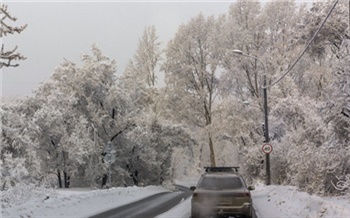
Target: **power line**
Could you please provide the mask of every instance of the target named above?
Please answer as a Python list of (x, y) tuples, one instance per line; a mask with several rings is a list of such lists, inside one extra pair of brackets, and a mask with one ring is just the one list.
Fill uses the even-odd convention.
[(326, 17), (320, 26), (311, 39), (305, 48), (296, 60), (288, 70), (279, 78), (274, 82), (267, 86), (262, 86), (263, 90), (264, 89), (271, 87), (282, 80), (293, 68), (302, 57), (305, 53), (306, 51), (314, 40), (316, 36), (317, 36), (321, 29), (324, 25), (327, 20), (332, 12), (339, 1), (340, 0), (336, 0)]

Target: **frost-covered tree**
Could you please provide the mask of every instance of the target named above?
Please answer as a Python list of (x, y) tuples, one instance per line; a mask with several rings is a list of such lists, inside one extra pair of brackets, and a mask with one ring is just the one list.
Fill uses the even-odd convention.
[[(87, 130), (88, 126), (74, 108), (77, 101), (73, 97), (64, 95), (59, 89), (59, 86), (52, 81), (47, 81), (39, 87), (34, 96), (27, 99), (22, 102), (20, 112), (29, 119), (29, 124), (26, 128), (30, 136), (31, 142), (37, 145), (36, 154), (41, 166), (40, 175), (42, 182), (58, 178), (58, 183), (59, 187), (69, 187), (69, 177), (77, 174), (75, 169), (78, 164), (82, 164), (84, 157), (86, 158), (90, 153), (92, 143), (89, 140), (89, 134)], [(85, 134), (79, 134), (81, 144), (76, 141), (77, 134), (85, 130)], [(62, 184), (61, 176), (64, 176), (64, 184)]]
[(160, 96), (160, 92), (157, 86), (157, 79), (158, 77), (162, 51), (161, 52), (160, 47), (161, 43), (159, 42), (155, 27), (153, 26), (149, 26), (145, 28), (142, 36), (139, 40), (138, 47), (134, 56), (132, 60), (130, 60), (120, 80), (121, 80), (120, 85), (125, 88), (128, 93), (132, 94), (132, 98), (136, 105), (142, 105), (144, 110), (149, 110), (150, 113), (161, 113), (159, 108), (161, 103)]
[[(0, 113), (1, 123), (1, 151), (0, 155), (1, 163), (1, 176), (2, 180), (1, 185), (1, 190), (3, 190), (14, 186), (20, 182), (27, 183), (29, 178), (38, 176), (38, 169), (35, 170), (35, 165), (30, 161), (36, 160), (36, 157), (34, 149), (35, 145), (31, 141), (28, 132), (27, 119), (23, 115), (18, 113), (18, 105), (14, 105), (2, 104)], [(31, 174), (27, 173), (31, 169)]]
[[(116, 82), (115, 78), (116, 66), (115, 61), (103, 55), (101, 51), (96, 46), (92, 46), (92, 55), (82, 55), (82, 64), (81, 68), (72, 62), (66, 61), (56, 70), (52, 77), (52, 79), (60, 91), (68, 98), (72, 100), (72, 105), (70, 108), (77, 114), (76, 118), (81, 120), (84, 130), (78, 134), (78, 129), (73, 129), (72, 133), (63, 138), (69, 146), (69, 144), (80, 139), (82, 144), (91, 145), (90, 149), (81, 149), (90, 157), (86, 161), (86, 167), (82, 168), (80, 174), (90, 177), (89, 183), (90, 185), (97, 181), (101, 182), (105, 170), (105, 166), (102, 161), (104, 147), (108, 141), (113, 141), (120, 131), (128, 127), (129, 124), (123, 116), (125, 112), (125, 102), (116, 100), (120, 95), (114, 94)], [(79, 124), (78, 120), (74, 127)], [(71, 168), (75, 164), (70, 164)], [(75, 142), (74, 144), (83, 145)], [(68, 113), (67, 116), (73, 113)]]
[[(295, 76), (295, 80), (300, 90), (300, 94), (307, 95), (320, 101), (327, 100), (331, 91), (328, 85), (334, 83), (332, 73), (332, 66), (336, 60), (336, 54), (343, 40), (347, 38), (349, 34), (347, 33), (348, 25), (348, 16), (347, 3), (344, 1), (339, 1), (325, 23), (322, 27), (305, 54), (298, 64), (298, 69), (294, 72), (298, 72)], [(303, 48), (321, 26), (322, 23), (330, 11), (335, 2), (336, 1), (318, 1), (313, 3), (310, 9), (305, 11), (298, 16), (302, 19), (297, 23), (297, 28), (294, 34), (298, 44), (302, 45)]]
[[(114, 83), (115, 63), (104, 56), (97, 48), (93, 47), (93, 56), (83, 55), (83, 67), (77, 67), (74, 63), (67, 61), (57, 68), (52, 77), (38, 88), (33, 96), (23, 101), (17, 110), (18, 116), (27, 118), (19, 126), (26, 131), (17, 131), (20, 138), (27, 139), (25, 148), (31, 145), (36, 146), (35, 156), (40, 165), (38, 178), (56, 178), (60, 187), (68, 187), (70, 180), (77, 185), (77, 177), (86, 182), (85, 185), (94, 185), (97, 181), (101, 182), (105, 167), (102, 161), (103, 148), (106, 142), (112, 140), (118, 131), (112, 119), (123, 117), (122, 110), (117, 111), (117, 106), (110, 105), (115, 95), (109, 92)], [(19, 137), (14, 134), (10, 135), (5, 128), (3, 132), (6, 136), (5, 147), (17, 146)], [(28, 162), (26, 166), (30, 166), (34, 163), (22, 153), (18, 157), (25, 157)], [(38, 172), (28, 168), (29, 173)], [(64, 177), (64, 184), (60, 181)], [(15, 158), (17, 154), (12, 152)], [(126, 127), (121, 125), (121, 129)], [(121, 120), (122, 125), (125, 122)]]
[[(305, 11), (306, 6), (304, 5), (297, 6), (294, 0), (284, 1), (285, 2), (275, 1), (267, 2), (263, 10), (262, 19), (264, 23), (264, 27), (266, 34), (266, 40), (265, 49), (263, 55), (259, 55), (267, 66), (267, 75), (268, 83), (273, 81), (284, 73), (290, 67), (292, 63), (297, 57), (301, 48), (297, 42), (296, 35), (295, 33), (299, 31), (297, 23), (300, 23), (301, 18)], [(286, 77), (274, 86), (274, 97), (284, 98), (295, 93), (294, 80), (295, 74), (288, 74)], [(293, 72), (303, 71), (307, 65), (304, 63), (299, 63), (298, 68), (295, 68)]]
[[(169, 110), (174, 120), (182, 121), (201, 128), (208, 128), (212, 123), (212, 116), (214, 104), (217, 93), (219, 56), (215, 46), (212, 45), (215, 40), (215, 34), (214, 29), (215, 21), (214, 17), (205, 18), (201, 13), (187, 24), (180, 27), (173, 40), (170, 41), (166, 50), (166, 55), (167, 59), (163, 66), (165, 74), (165, 81), (167, 86), (166, 96)], [(206, 134), (207, 141), (210, 151), (210, 162), (212, 166), (216, 165), (215, 161), (214, 144), (212, 136), (213, 133), (208, 129)]]
[[(217, 156), (221, 163), (220, 165), (234, 165), (241, 166), (242, 173), (247, 174), (247, 178), (254, 176), (256, 177), (257, 169), (263, 169), (259, 159), (251, 158), (248, 150), (262, 144), (264, 139), (262, 126), (263, 114), (258, 103), (253, 102), (247, 103), (233, 96), (229, 98), (226, 98), (219, 104), (218, 109), (214, 115), (214, 125), (217, 130), (215, 136), (220, 153), (217, 152)], [(259, 151), (257, 153), (253, 155), (259, 155)], [(248, 175), (253, 174), (255, 175)]]
[[(336, 6), (330, 15), (329, 18), (320, 31), (311, 47), (309, 51), (312, 55), (320, 58), (327, 56), (327, 48), (334, 50), (334, 49), (338, 50), (343, 40), (350, 37), (348, 29), (349, 25), (349, 16), (348, 3), (345, 1), (338, 1)], [(334, 1), (315, 1), (309, 11), (303, 16), (303, 20), (300, 24), (300, 28), (302, 31), (298, 34), (301, 34), (300, 41), (304, 43), (310, 39), (319, 27), (321, 23), (328, 13), (334, 4)]]
[[(331, 69), (336, 65), (340, 65), (343, 73), (347, 62), (343, 57), (340, 64), (334, 61), (341, 55), (332, 50), (334, 45), (318, 44), (326, 47), (325, 51), (321, 56), (316, 54), (312, 49), (305, 54), (293, 71), (277, 84), (268, 90), (269, 114), (271, 142), (274, 146), (274, 151), (271, 157), (271, 163), (274, 182), (296, 185), (305, 190), (324, 194), (337, 192), (332, 184), (338, 182), (343, 187), (347, 182), (346, 177), (348, 170), (346, 166), (348, 150), (342, 148), (339, 144), (339, 136), (335, 137), (332, 128), (338, 128), (340, 135), (346, 136), (348, 132), (346, 122), (341, 125), (330, 125), (325, 105), (335, 105), (329, 98), (339, 84), (333, 85), (335, 81)], [(228, 48), (242, 50), (247, 54), (259, 57), (266, 65), (268, 82), (272, 81), (287, 69), (294, 60), (311, 37), (305, 37), (310, 32), (314, 32), (311, 23), (305, 22), (305, 17), (321, 20), (325, 17), (320, 14), (313, 17), (305, 6), (296, 7), (294, 1), (266, 3), (260, 11), (257, 3), (246, 1), (239, 1), (231, 6), (229, 15), (220, 17), (221, 25), (228, 30), (219, 33), (221, 43)], [(239, 145), (240, 153), (244, 154), (241, 164), (246, 175), (252, 179), (264, 176), (263, 166), (265, 161), (260, 149), (254, 145), (262, 145), (262, 132), (261, 126), (263, 115), (261, 108), (261, 91), (260, 87), (264, 70), (261, 63), (255, 59), (246, 57), (234, 58), (232, 52), (226, 54), (222, 60), (224, 71), (220, 79), (220, 92), (225, 98), (220, 102), (222, 118), (216, 119), (223, 124), (219, 132), (225, 134), (221, 138)], [(342, 14), (346, 11), (344, 6), (336, 9), (343, 11), (330, 19), (333, 26), (344, 27), (347, 20)], [(337, 104), (339, 109), (333, 108), (339, 119), (346, 120), (346, 108)], [(348, 36), (342, 31), (330, 31), (328, 35), (344, 34), (340, 37), (343, 41)], [(320, 35), (314, 46), (321, 40), (327, 41), (337, 39)], [(295, 151), (301, 150), (305, 151), (294, 159)], [(245, 109), (241, 109), (244, 102), (249, 102)], [(250, 15), (251, 19), (247, 22), (241, 22)], [(344, 84), (344, 77), (342, 73), (339, 80)], [(338, 98), (332, 97), (336, 102), (340, 102)], [(330, 152), (330, 159), (324, 157)], [(259, 21), (254, 24), (255, 18)], [(245, 33), (244, 37), (238, 36)]]
[[(138, 127), (127, 133), (127, 139), (133, 142), (131, 151), (128, 155), (128, 170), (132, 175), (135, 185), (139, 184), (148, 185), (155, 184), (159, 185), (169, 183), (176, 175), (176, 173), (187, 173), (193, 170), (194, 161), (192, 149), (196, 145), (196, 141), (192, 138), (187, 129), (182, 126), (160, 121), (157, 117), (151, 114), (144, 114), (144, 116), (138, 123)], [(175, 158), (174, 150), (183, 152), (183, 158), (188, 158), (187, 166), (177, 169), (178, 165), (172, 165), (172, 159)]]
[[(2, 104), (1, 109), (1, 158), (3, 161), (2, 163), (6, 169), (8, 162), (7, 160), (14, 159), (19, 160), (23, 159), (26, 161), (21, 165), (17, 165), (25, 168), (28, 172), (27, 176), (17, 181), (25, 184), (32, 183), (38, 185), (46, 183), (47, 177), (43, 169), (43, 164), (40, 159), (38, 152), (40, 152), (40, 145), (37, 140), (38, 134), (37, 135), (38, 127), (32, 117), (33, 114), (40, 103), (33, 98), (29, 97), (26, 99), (7, 104)], [(15, 181), (11, 184), (7, 184), (7, 188), (18, 184)], [(7, 159), (6, 157), (2, 155), (7, 155)], [(9, 167), (13, 167), (14, 165)]]
[(164, 115), (163, 109), (164, 105), (161, 99), (162, 95), (161, 89), (154, 86), (156, 84), (155, 75), (160, 56), (159, 47), (154, 27), (145, 29), (143, 36), (139, 42), (139, 46), (133, 60), (129, 62), (124, 73), (119, 79), (118, 86), (132, 103), (131, 107), (136, 112), (134, 116), (135, 128), (131, 129), (118, 138), (116, 143), (127, 145), (122, 147), (117, 146), (117, 153), (126, 158), (117, 159), (116, 165), (123, 167), (128, 172), (121, 182), (125, 185), (134, 185), (167, 184), (174, 176), (178, 176), (178, 172), (187, 172), (183, 169), (176, 169), (176, 166), (172, 164), (171, 160), (175, 158), (172, 150), (181, 151), (189, 160), (193, 160), (193, 140), (188, 135), (187, 131), (178, 131), (182, 128), (170, 124), (166, 122), (167, 116), (159, 116), (159, 114)]
[(1, 178), (2, 178), (1, 191), (3, 191), (9, 188), (14, 186), (19, 183), (23, 182), (24, 179), (25, 181), (28, 177), (29, 172), (25, 166), (25, 158), (17, 157), (14, 158), (12, 153), (8, 152), (10, 151), (6, 151), (0, 156), (2, 156), (0, 160)]
[[(3, 124), (1, 145), (3, 149), (1, 155), (2, 176), (7, 179), (1, 185), (6, 188), (15, 185), (20, 179), (39, 184), (49, 184), (61, 187), (78, 186), (96, 186), (100, 184), (104, 185), (106, 177), (106, 165), (103, 158), (105, 154), (105, 146), (110, 140), (116, 150), (117, 160), (112, 166), (114, 185), (161, 184), (169, 182), (173, 178), (174, 172), (171, 163), (173, 148), (182, 150), (192, 159), (192, 148), (194, 141), (186, 130), (159, 120), (153, 110), (148, 110), (149, 104), (149, 95), (144, 96), (142, 92), (147, 91), (146, 87), (139, 89), (135, 86), (131, 88), (129, 83), (122, 79), (116, 77), (116, 64), (102, 53), (97, 47), (93, 46), (91, 55), (83, 55), (81, 66), (66, 60), (57, 68), (50, 79), (46, 81), (35, 91), (33, 96), (22, 101), (15, 107), (3, 106), (1, 113)], [(15, 169), (10, 170), (10, 166), (15, 161), (19, 161)], [(16, 175), (12, 172), (23, 172)]]
[(231, 44), (229, 48), (244, 50), (246, 53), (250, 54), (260, 50), (264, 39), (262, 24), (260, 20), (261, 9), (261, 5), (259, 1), (238, 0), (237, 2), (233, 3), (230, 7), (228, 12), (229, 16), (229, 23), (233, 28), (227, 30), (231, 39)]
[(144, 29), (143, 36), (139, 40), (138, 47), (133, 59), (130, 63), (131, 70), (127, 71), (128, 75), (127, 76), (133, 79), (141, 81), (151, 87), (155, 86), (157, 81), (157, 69), (161, 56), (160, 43), (157, 35), (155, 26), (149, 26)]
[(259, 78), (263, 75), (259, 72), (262, 68), (261, 63), (260, 63), (253, 59), (245, 58), (239, 63), (232, 50), (241, 49), (244, 53), (256, 56), (261, 53), (264, 46), (265, 38), (265, 32), (261, 18), (261, 7), (260, 2), (241, 0), (231, 4), (225, 20), (224, 18), (221, 33), (219, 40), (223, 42), (221, 46), (224, 51), (225, 55), (222, 61), (223, 68), (225, 69), (221, 77), (221, 83), (220, 87), (221, 93), (225, 96), (234, 94), (236, 96), (242, 99), (242, 101), (246, 101), (253, 97), (256, 98), (260, 96)]
[[(146, 86), (138, 87), (123, 75), (120, 79), (115, 76), (115, 63), (102, 54), (99, 49), (93, 47), (93, 55), (83, 55), (83, 65), (79, 67), (70, 62), (66, 62), (56, 70), (53, 76), (53, 80), (62, 92), (70, 96), (73, 101), (72, 109), (79, 115), (86, 120), (85, 126), (91, 131), (85, 136), (79, 133), (78, 129), (85, 129), (81, 127), (73, 130), (72, 134), (77, 134), (67, 138), (63, 137), (64, 142), (69, 144), (73, 143), (82, 146), (76, 141), (80, 138), (87, 137), (87, 144), (94, 143), (92, 150), (84, 149), (90, 158), (85, 161), (85, 165), (70, 163), (68, 167), (78, 166), (80, 174), (84, 178), (91, 177), (95, 179), (103, 180), (105, 169), (103, 162), (104, 148), (107, 142), (111, 141), (116, 150), (117, 161), (112, 165), (113, 173), (113, 183), (117, 185), (160, 184), (171, 179), (170, 173), (171, 147), (174, 143), (167, 143), (163, 141), (174, 131), (165, 129), (159, 130), (164, 125), (158, 125), (158, 121), (153, 111), (147, 109), (150, 104), (150, 95)], [(79, 151), (67, 152), (74, 154)], [(184, 148), (189, 143), (183, 143)]]
[[(10, 24), (9, 22), (14, 22), (18, 19), (12, 16), (11, 16), (8, 10), (8, 6), (2, 3), (0, 5), (0, 24), (1, 22), (0, 31), (0, 36), (2, 40), (4, 36), (10, 35), (16, 33), (20, 34), (27, 26), (27, 24), (23, 26), (19, 27), (15, 27)], [(17, 46), (11, 50), (5, 50), (3, 42), (2, 45), (0, 53), (0, 69), (3, 67), (16, 67), (20, 65), (11, 63), (13, 61), (23, 60), (27, 58), (20, 53), (16, 51), (18, 47)]]
[(337, 53), (338, 58), (334, 66), (333, 71), (336, 78), (336, 82), (333, 86), (335, 90), (332, 96), (332, 100), (329, 105), (329, 115), (328, 119), (332, 126), (336, 137), (333, 138), (333, 143), (336, 147), (345, 157), (339, 160), (342, 164), (340, 168), (335, 174), (340, 181), (335, 182), (337, 189), (338, 189), (344, 192), (349, 192), (350, 188), (350, 175), (350, 165), (349, 161), (350, 153), (349, 143), (350, 139), (350, 67), (349, 63), (350, 59), (350, 39), (343, 40), (343, 41), (339, 51)]

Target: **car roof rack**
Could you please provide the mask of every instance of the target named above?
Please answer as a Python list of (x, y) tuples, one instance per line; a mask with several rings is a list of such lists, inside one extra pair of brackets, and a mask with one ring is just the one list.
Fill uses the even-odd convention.
[(232, 167), (204, 167), (206, 173), (213, 172), (235, 172), (239, 173), (238, 172), (239, 167), (235, 166), (230, 166)]

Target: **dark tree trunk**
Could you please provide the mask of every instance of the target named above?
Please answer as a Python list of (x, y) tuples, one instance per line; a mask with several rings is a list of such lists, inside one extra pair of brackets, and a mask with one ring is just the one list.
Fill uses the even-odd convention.
[(102, 179), (102, 183), (101, 188), (103, 188), (107, 183), (107, 174), (104, 174), (103, 178)]
[(57, 170), (57, 174), (58, 180), (59, 188), (62, 188), (62, 183), (60, 170), (58, 168)]
[(70, 178), (66, 172), (64, 170), (63, 174), (64, 172), (64, 180), (65, 188), (69, 188), (70, 184)]
[(138, 172), (137, 169), (134, 173), (133, 175), (132, 173), (132, 180), (133, 178), (134, 185), (138, 186)]
[(1, 191), (4, 191), (6, 187), (6, 181), (5, 181), (2, 186)]
[(215, 155), (214, 151), (214, 147), (211, 134), (209, 132), (209, 141), (210, 155), (211, 165), (212, 167), (216, 167)]

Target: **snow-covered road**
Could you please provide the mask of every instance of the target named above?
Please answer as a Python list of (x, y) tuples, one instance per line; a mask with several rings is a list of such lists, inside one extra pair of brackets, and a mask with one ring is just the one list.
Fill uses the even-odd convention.
[[(113, 188), (106, 190), (76, 189), (62, 189), (54, 191), (49, 194), (37, 195), (28, 199), (22, 204), (11, 203), (2, 204), (2, 218), (17, 217), (58, 217), (87, 217), (109, 209), (130, 203), (155, 194), (169, 190), (162, 187), (148, 186), (150, 187), (141, 187)], [(318, 218), (322, 217), (333, 218), (350, 218), (350, 196), (334, 197), (330, 198), (314, 196), (297, 190), (297, 188), (289, 186), (266, 186), (258, 184), (255, 191), (252, 192), (254, 204), (259, 218), (275, 218), (287, 217)], [(173, 208), (157, 217), (158, 218), (186, 218), (190, 217), (190, 197)], [(2, 193), (1, 199), (7, 195)], [(26, 196), (16, 194), (22, 198)], [(16, 202), (14, 198), (12, 202)]]
[(188, 188), (180, 186), (175, 186), (178, 191), (170, 192), (165, 192), (159, 193), (135, 202), (119, 207), (88, 217), (91, 218), (111, 218), (132, 217), (149, 218), (153, 218), (160, 214), (166, 212), (174, 207), (192, 195), (192, 192)]

